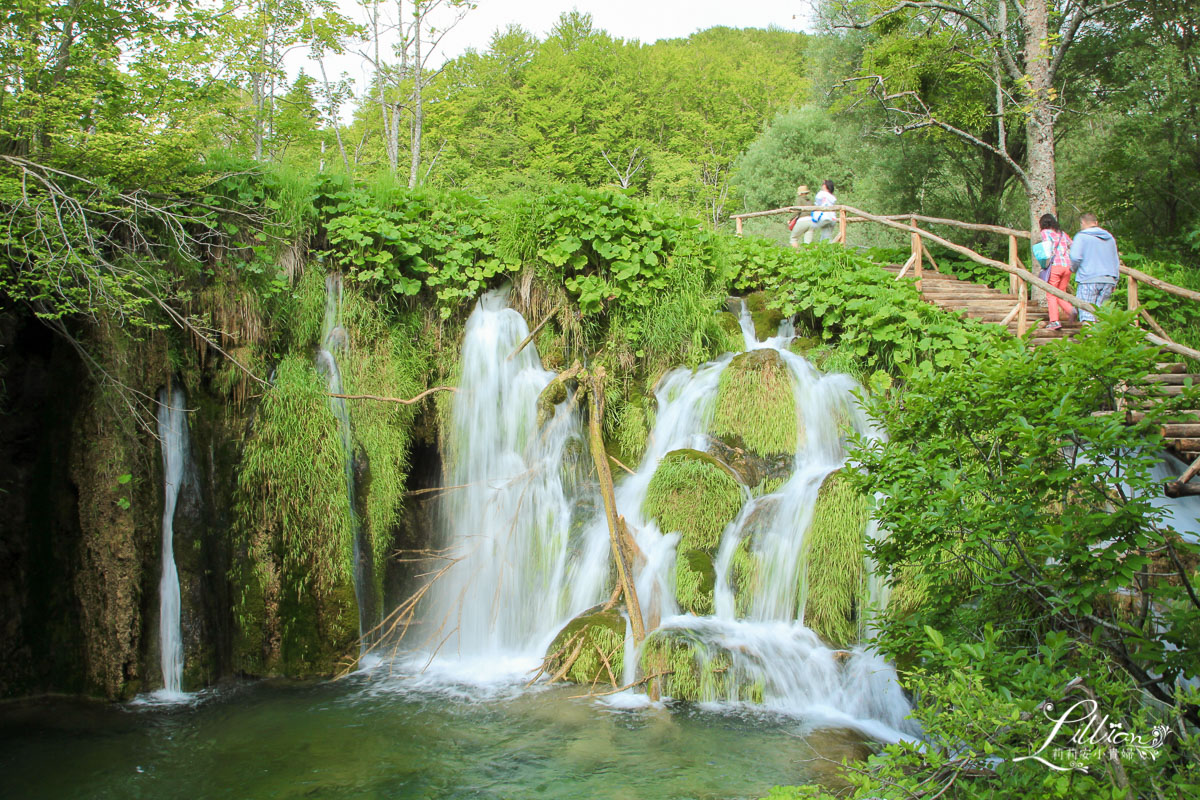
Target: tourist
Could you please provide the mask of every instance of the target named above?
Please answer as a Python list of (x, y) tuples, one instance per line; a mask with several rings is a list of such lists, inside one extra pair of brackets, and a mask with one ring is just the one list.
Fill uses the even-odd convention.
[[(822, 241), (832, 239), (835, 225), (837, 220), (835, 211), (814, 211), (809, 214), (803, 214), (797, 217), (792, 228), (790, 243), (792, 247), (798, 248), (801, 235), (805, 244), (812, 243), (815, 234)], [(838, 203), (834, 193), (834, 183), (830, 180), (826, 179), (814, 200), (814, 205), (825, 208), (831, 208)], [(802, 185), (798, 190), (807, 194), (807, 187)], [(798, 205), (802, 204), (798, 195)]]
[[(1067, 292), (1070, 281), (1071, 267), (1070, 251), (1072, 244), (1072, 237), (1063, 232), (1055, 216), (1048, 213), (1042, 215), (1039, 221), (1042, 239), (1046, 253), (1046, 269), (1041, 277), (1054, 287)], [(1048, 293), (1047, 300), (1049, 321), (1045, 328), (1050, 329), (1061, 329), (1060, 312), (1069, 319), (1074, 313), (1074, 309), (1068, 302)]]
[[(1070, 248), (1069, 254), (1072, 271), (1076, 273), (1077, 293), (1079, 299), (1089, 302), (1098, 307), (1106, 301), (1114, 289), (1119, 277), (1119, 257), (1115, 239), (1110, 233), (1099, 227), (1097, 216), (1089, 211), (1080, 216), (1081, 229), (1077, 234)], [(1091, 312), (1079, 309), (1079, 320), (1084, 323), (1094, 322), (1096, 318)]]

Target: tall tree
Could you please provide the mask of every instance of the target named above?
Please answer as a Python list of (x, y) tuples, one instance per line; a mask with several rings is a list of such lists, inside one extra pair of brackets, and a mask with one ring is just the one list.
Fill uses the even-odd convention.
[[(874, 14), (869, 6), (856, 1), (834, 0), (829, 10), (835, 27), (865, 29), (880, 25), (907, 25), (909, 31), (946, 31), (959, 39), (960, 66), (988, 77), (994, 100), (991, 117), (996, 136), (991, 142), (948, 120), (916, 89), (891, 91), (885, 75), (863, 75), (868, 90), (897, 121), (894, 128), (900, 133), (936, 127), (1002, 159), (1022, 183), (1028, 203), (1032, 230), (1043, 212), (1057, 213), (1055, 126), (1066, 107), (1064, 98), (1078, 77), (1064, 68), (1067, 53), (1077, 41), (1100, 30), (1093, 22), (1129, 0), (965, 0), (956, 3), (937, 0), (902, 0)], [(1014, 116), (1024, 127), (1024, 159), (1016, 150), (1009, 131)]]

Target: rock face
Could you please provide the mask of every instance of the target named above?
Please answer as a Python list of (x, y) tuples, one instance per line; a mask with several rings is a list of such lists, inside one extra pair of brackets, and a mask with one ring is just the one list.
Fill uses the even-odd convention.
[(713, 563), (723, 530), (735, 518), (743, 503), (744, 494), (733, 471), (711, 455), (694, 450), (683, 449), (669, 452), (660, 463), (648, 487), (643, 512), (657, 523), (661, 531), (680, 533), (676, 562), (676, 599), (682, 609), (697, 615), (713, 614), (715, 574)]
[(706, 450), (723, 464), (733, 471), (741, 483), (751, 488), (760, 486), (768, 482), (782, 482), (789, 476), (792, 464), (792, 456), (785, 454), (778, 454), (768, 457), (761, 456), (743, 447), (728, 444), (720, 438), (709, 436)]

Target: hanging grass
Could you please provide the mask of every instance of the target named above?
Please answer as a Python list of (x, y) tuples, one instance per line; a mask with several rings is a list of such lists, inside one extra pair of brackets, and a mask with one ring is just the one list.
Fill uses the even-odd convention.
[(869, 518), (867, 501), (838, 470), (829, 475), (820, 488), (811, 524), (804, 541), (804, 568), (801, 572), (800, 596), (804, 623), (835, 648), (853, 644), (858, 634), (858, 614), (865, 585), (864, 560), (864, 537)]
[[(385, 558), (390, 551), (402, 508), (408, 473), (413, 424), (419, 406), (371, 401), (351, 401), (350, 416), (356, 450), (364, 455), (367, 473), (358, 489), (362, 502), (364, 532), (372, 550), (377, 584), (382, 582)], [(357, 290), (347, 289), (344, 298), (343, 320), (349, 336), (349, 347), (342, 359), (343, 380), (347, 393), (380, 395), (406, 398), (415, 396), (425, 389), (431, 355), (421, 335), (421, 321), (417, 313), (410, 312), (386, 321), (377, 306), (365, 300)]]
[(660, 629), (650, 634), (642, 646), (639, 665), (643, 675), (662, 674), (658, 680), (663, 695), (676, 700), (699, 702), (723, 700), (763, 703), (764, 687), (761, 680), (750, 680), (734, 668), (731, 654), (726, 650), (704, 641), (695, 631)]
[(715, 608), (715, 600), (714, 596), (715, 582), (714, 560), (711, 554), (702, 550), (693, 549), (680, 552), (677, 556), (675, 574), (675, 597), (683, 611), (699, 616), (713, 615)]
[(754, 598), (759, 588), (760, 570), (759, 556), (752, 552), (750, 537), (746, 536), (738, 545), (734, 552), (731, 567), (731, 585), (734, 595), (735, 613), (738, 618), (743, 618), (748, 615)]
[[(238, 624), (235, 647), (244, 659), (237, 668), (258, 674), (275, 670), (281, 657), (289, 674), (332, 671), (333, 661), (352, 645), (359, 630), (355, 604), (344, 602), (348, 591), (353, 598), (352, 548), (348, 498), (337, 424), (329, 409), (326, 386), (306, 357), (295, 355), (285, 358), (277, 368), (276, 379), (260, 403), (245, 449), (235, 491), (235, 537), (247, 557), (233, 577), (239, 601), (234, 613)], [(273, 646), (266, 642), (276, 634), (282, 639)]]
[(764, 457), (795, 454), (801, 424), (795, 404), (792, 375), (778, 352), (768, 349), (747, 352), (735, 357), (720, 377), (711, 432), (729, 446), (742, 447)]
[(743, 502), (743, 493), (733, 473), (712, 456), (695, 450), (684, 449), (669, 452), (660, 463), (648, 487), (642, 512), (655, 520), (664, 532), (680, 532), (679, 551), (694, 549), (714, 552), (723, 530), (739, 511)]

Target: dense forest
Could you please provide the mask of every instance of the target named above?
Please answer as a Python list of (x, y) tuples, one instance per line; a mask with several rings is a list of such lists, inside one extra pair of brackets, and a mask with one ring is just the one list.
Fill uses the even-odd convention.
[[(0, 697), (63, 693), (125, 702), (161, 686), (192, 692), (238, 679), (342, 676), (402, 639), (440, 601), (436, 582), (455, 560), (433, 534), (458, 508), (445, 495), (493, 478), (474, 474), (464, 412), (483, 361), (546, 375), (497, 438), (557, 444), (554, 491), (530, 482), (511, 512), (534, 532), (562, 524), (563, 563), (580, 558), (587, 514), (600, 520), (599, 600), (543, 612), (560, 625), (538, 675), (688, 701), (770, 703), (772, 673), (756, 673), (690, 627), (661, 627), (656, 605), (692, 619), (751, 618), (775, 568), (761, 537), (724, 551), (721, 532), (785, 503), (805, 452), (833, 453), (804, 502), (809, 539), (790, 553), (786, 621), (802, 627), (838, 687), (861, 686), (865, 711), (840, 708), (861, 745), (829, 778), (771, 788), (769, 797), (1190, 797), (1200, 785), (1200, 549), (1194, 519), (1162, 505), (1163, 427), (1200, 406), (1190, 382), (1121, 414), (1166, 358), (1118, 304), (1077, 337), (1043, 346), (938, 308), (887, 269), (906, 259), (909, 235), (861, 227), (842, 242), (789, 249), (782, 216), (754, 219), (735, 237), (733, 215), (795, 204), (797, 185), (833, 180), (839, 201), (875, 214), (916, 214), (1029, 230), (1049, 211), (1072, 233), (1087, 210), (1116, 236), (1124, 262), (1184, 289), (1200, 290), (1200, 11), (1184, 0), (969, 0), (963, 3), (818, 0), (811, 32), (716, 28), (650, 44), (613, 38), (580, 11), (565, 12), (544, 38), (510, 25), (482, 47), (445, 59), (440, 37), (473, 10), (464, 0), (360, 1), (355, 16), (329, 0), (190, 3), (168, 0), (18, 0), (0, 14), (0, 609)], [(707, 448), (654, 449), (669, 407), (711, 377)], [(665, 588), (636, 581), (662, 559), (614, 511), (643, 476), (644, 503), (621, 514), (678, 538), (679, 559)], [(1143, 285), (1141, 301), (1177, 343), (1200, 347), (1200, 305)], [(485, 358), (470, 349), (499, 295), (525, 320)], [(1089, 741), (1047, 740), (1057, 713), (1085, 701), (1099, 716)], [(998, 276), (934, 246), (941, 268), (986, 284)], [(1002, 240), (960, 230), (957, 240), (987, 256), (1008, 257)], [(568, 523), (522, 507), (527, 492), (546, 508), (574, 496)], [(159, 592), (172, 536), (175, 598)], [(569, 597), (572, 588), (531, 581), (527, 594)], [(170, 605), (183, 623), (175, 641), (159, 631)], [(478, 603), (499, 616), (504, 583)], [(517, 403), (503, 384), (481, 406)], [(360, 59), (366, 83), (333, 69)]]

